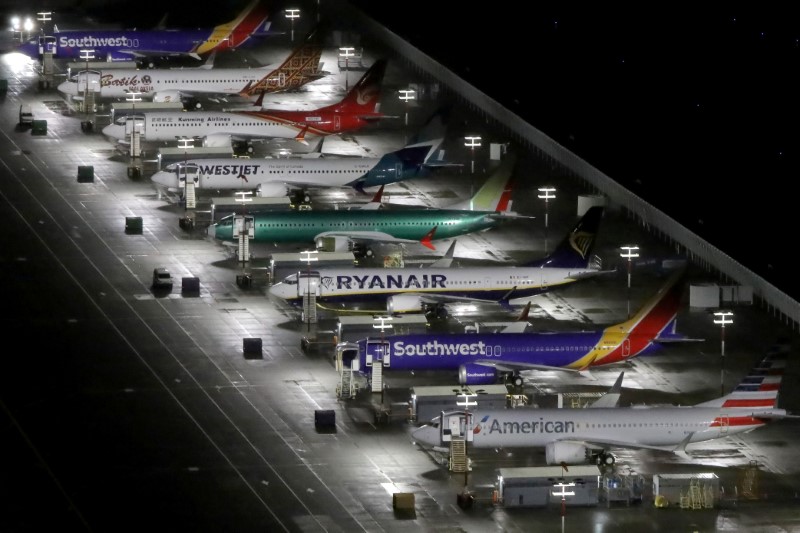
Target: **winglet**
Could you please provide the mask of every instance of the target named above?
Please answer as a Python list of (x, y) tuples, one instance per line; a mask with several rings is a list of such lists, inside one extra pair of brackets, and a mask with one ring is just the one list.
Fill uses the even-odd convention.
[(420, 241), (421, 244), (430, 249), (435, 250), (435, 248), (432, 242), (433, 238), (438, 226), (436, 226), (426, 234)]
[(673, 451), (675, 454), (685, 459), (691, 459), (686, 449), (686, 447), (690, 442), (695, 432), (690, 432), (675, 448)]
[(454, 256), (454, 252), (456, 245), (457, 241), (455, 238), (444, 255), (429, 265), (429, 267), (440, 268), (448, 268), (451, 266)]
[(295, 136), (294, 140), (303, 144), (308, 145), (308, 143), (305, 139), (305, 135), (309, 127), (306, 123), (300, 132)]
[(259, 107), (263, 107), (263, 101), (265, 93), (265, 91), (261, 91), (258, 97), (254, 103), (253, 104), (254, 106)]
[(528, 301), (524, 308), (521, 312), (516, 321), (520, 322), (523, 321), (527, 321), (529, 316), (529, 313), (531, 305), (531, 301)]
[(617, 379), (608, 392), (599, 398), (588, 407), (592, 408), (611, 408), (618, 407), (621, 394), (623, 377), (624, 377), (624, 371), (620, 373)]
[(373, 203), (381, 203), (382, 201), (382, 197), (384, 190), (384, 185), (381, 185), (377, 192), (375, 194), (371, 201)]

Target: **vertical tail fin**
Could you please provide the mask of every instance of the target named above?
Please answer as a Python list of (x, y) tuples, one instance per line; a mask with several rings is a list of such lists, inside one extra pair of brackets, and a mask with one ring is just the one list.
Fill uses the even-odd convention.
[(350, 113), (364, 115), (378, 115), (383, 78), (387, 67), (387, 59), (379, 59), (366, 71), (359, 81), (355, 84), (342, 101), (328, 108), (340, 113)]
[(534, 267), (569, 268), (584, 269), (588, 268), (596, 241), (597, 234), (604, 210), (603, 206), (592, 206), (586, 212), (573, 229), (564, 238), (550, 255), (542, 259), (524, 265)]
[(269, 12), (264, 0), (253, 0), (236, 18), (229, 22), (214, 27), (213, 31), (206, 40), (197, 46), (194, 52), (201, 55), (208, 53), (214, 50), (223, 50), (234, 49), (242, 45), (253, 35), (258, 33), (260, 28), (265, 28), (268, 21)]
[(264, 76), (261, 80), (243, 89), (241, 95), (246, 96), (252, 96), (258, 94), (282, 92), (296, 90), (307, 83), (319, 79), (326, 74), (320, 71), (320, 63), (322, 48), (316, 36), (316, 32), (312, 32), (301, 46), (295, 48), (282, 64)]
[(767, 410), (777, 408), (778, 393), (784, 372), (789, 349), (779, 346), (769, 352), (741, 381), (732, 392), (717, 399), (695, 405), (698, 407), (717, 407), (729, 409), (745, 409), (751, 412), (761, 409)]
[(511, 152), (502, 160), (500, 165), (481, 187), (475, 193), (469, 200), (450, 205), (446, 209), (456, 209), (494, 212), (508, 212), (511, 208), (511, 195), (513, 187), (512, 176), (514, 167), (516, 163), (516, 156)]

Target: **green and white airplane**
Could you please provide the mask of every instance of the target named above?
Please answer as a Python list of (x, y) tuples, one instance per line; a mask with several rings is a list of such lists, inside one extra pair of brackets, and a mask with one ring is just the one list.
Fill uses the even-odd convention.
[[(441, 209), (423, 207), (403, 209), (314, 210), (306, 211), (271, 211), (252, 214), (251, 241), (266, 243), (314, 243), (319, 248), (338, 251), (357, 251), (370, 256), (369, 244), (420, 244), (435, 250), (432, 241), (451, 238), (492, 228), (504, 220), (523, 217), (511, 211), (512, 173), (516, 158), (510, 153), (472, 198)], [(243, 216), (234, 214), (226, 217), (209, 227), (209, 234), (222, 241), (238, 241)]]

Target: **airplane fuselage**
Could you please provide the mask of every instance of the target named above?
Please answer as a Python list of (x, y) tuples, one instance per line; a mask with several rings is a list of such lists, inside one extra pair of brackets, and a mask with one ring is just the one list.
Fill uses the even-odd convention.
[[(273, 110), (261, 112), (157, 112), (146, 114), (139, 133), (141, 141), (155, 142), (162, 141), (174, 141), (181, 137), (192, 138), (227, 137), (236, 139), (281, 138), (293, 139), (301, 135), (306, 139), (353, 130), (365, 125), (366, 121), (355, 115), (332, 112), (322, 112), (310, 111), (306, 112)], [(103, 134), (121, 141), (126, 138), (126, 125), (112, 124), (103, 129)]]
[(230, 190), (254, 190), (267, 184), (285, 185), (297, 187), (350, 187), (354, 186), (369, 187), (387, 184), (424, 175), (421, 165), (432, 146), (426, 145), (405, 148), (400, 151), (387, 154), (380, 158), (315, 158), (243, 159), (239, 158), (217, 159), (200, 159), (174, 163), (150, 177), (153, 183), (172, 191), (178, 191), (184, 173), (195, 174), (195, 187), (203, 189)]
[[(194, 94), (221, 94), (236, 95), (242, 92), (248, 84), (257, 82), (269, 73), (271, 69), (226, 69), (201, 69), (115, 69), (99, 71), (99, 74), (89, 73), (90, 89), (96, 93), (99, 86), (99, 96), (103, 98), (127, 98), (130, 92), (138, 93), (144, 99), (152, 98), (157, 93), (168, 94), (160, 101), (170, 101), (170, 94), (184, 91)], [(79, 95), (85, 90), (86, 72), (80, 72), (71, 80), (58, 85), (58, 90), (64, 94)]]
[[(419, 241), (436, 226), (435, 238), (445, 239), (491, 228), (497, 223), (493, 213), (428, 209), (376, 210), (359, 210), (329, 210), (295, 211), (276, 213), (254, 213), (254, 241), (271, 243), (302, 242), (314, 242), (317, 236), (326, 232), (350, 233), (363, 232), (380, 232), (388, 234), (395, 238)], [(233, 217), (227, 217), (213, 226), (214, 237), (221, 240), (233, 241), (237, 239), (233, 232)], [(360, 269), (352, 273), (360, 275)], [(377, 269), (381, 272), (385, 269)]]
[[(419, 269), (371, 268), (333, 269), (318, 269), (319, 283), (316, 301), (333, 302), (356, 302), (372, 299), (385, 299), (390, 296), (407, 294), (422, 295), (437, 295), (466, 298), (498, 300), (504, 297), (515, 298), (536, 295), (573, 282), (583, 273), (595, 273), (594, 268), (580, 269), (505, 267), (428, 268)], [(269, 293), (290, 303), (300, 305), (305, 289), (295, 274), (271, 286)]]
[[(596, 442), (623, 442), (635, 446), (669, 447), (678, 445), (691, 433), (690, 442), (699, 442), (750, 431), (762, 426), (764, 422), (753, 417), (751, 412), (738, 409), (687, 407), (633, 407), (629, 408), (593, 408), (575, 409), (528, 408), (487, 411), (471, 411), (473, 423), (467, 431), (472, 433), (470, 446), (478, 448), (513, 448), (542, 447), (557, 441)], [(441, 445), (439, 427), (424, 426), (412, 434), (417, 441), (432, 445)], [(758, 409), (758, 413), (774, 412), (780, 415), (786, 415), (783, 409)]]
[[(53, 57), (78, 60), (83, 59), (80, 51), (92, 49), (95, 60), (120, 61), (133, 61), (140, 55), (145, 55), (154, 50), (164, 55), (175, 54), (204, 54), (214, 50), (223, 51), (240, 47), (250, 36), (250, 31), (232, 31), (229, 35), (221, 34), (211, 29), (175, 29), (173, 30), (69, 30), (55, 33), (55, 46), (53, 50)], [(39, 58), (40, 45), (38, 35), (17, 47), (17, 51), (34, 58)]]

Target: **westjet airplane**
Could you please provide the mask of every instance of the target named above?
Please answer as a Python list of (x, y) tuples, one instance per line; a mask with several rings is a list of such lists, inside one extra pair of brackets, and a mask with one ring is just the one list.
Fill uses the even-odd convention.
[(210, 53), (239, 48), (253, 37), (269, 35), (268, 9), (261, 0), (253, 0), (235, 19), (210, 29), (104, 30), (75, 30), (57, 31), (51, 36), (36, 36), (19, 45), (16, 50), (36, 60), (46, 51), (52, 52), (55, 58), (82, 59), (80, 51), (90, 49), (94, 51), (95, 60), (106, 61), (132, 61), (151, 57), (186, 56), (199, 59)]
[(149, 142), (172, 141), (183, 138), (203, 139), (203, 146), (230, 146), (232, 141), (247, 141), (277, 138), (291, 139), (307, 145), (308, 140), (339, 133), (354, 131), (386, 116), (379, 112), (381, 87), (387, 63), (384, 58), (375, 62), (340, 102), (314, 110), (287, 110), (269, 109), (257, 111), (213, 112), (209, 111), (179, 112), (153, 112), (141, 117), (128, 116), (122, 123), (114, 123), (103, 128), (103, 135), (121, 142), (127, 142), (134, 125), (140, 140)]
[[(252, 241), (271, 243), (316, 243), (317, 247), (341, 251), (356, 250), (359, 255), (373, 255), (368, 245), (373, 243), (390, 244), (420, 244), (435, 250), (432, 241), (454, 237), (491, 228), (505, 220), (522, 218), (511, 210), (511, 175), (515, 159), (513, 155), (507, 157), (471, 199), (442, 209), (423, 207), (371, 210), (358, 210), (266, 211), (252, 214)], [(236, 231), (240, 217), (231, 214), (209, 228), (209, 233), (218, 239), (226, 241), (238, 241), (239, 237)]]
[(670, 277), (664, 286), (631, 318), (624, 322), (593, 331), (551, 332), (451, 333), (439, 333), (400, 335), (388, 335), (381, 338), (367, 338), (356, 342), (341, 342), (336, 346), (337, 358), (350, 368), (368, 375), (377, 363), (386, 371), (457, 370), (459, 383), (472, 385), (495, 383), (502, 374), (509, 375), (515, 385), (522, 386), (523, 379), (519, 372), (529, 370), (561, 370), (573, 372), (582, 372), (593, 367), (625, 362), (639, 355), (655, 351), (666, 343), (696, 341), (676, 332), (676, 321), (684, 286), (685, 268), (679, 268)]
[(434, 156), (444, 142), (445, 126), (443, 113), (436, 113), (406, 147), (378, 158), (366, 157), (331, 157), (327, 155), (313, 158), (298, 157), (270, 159), (248, 159), (236, 158), (214, 159), (189, 159), (167, 165), (164, 169), (153, 174), (151, 181), (158, 188), (171, 192), (183, 193), (187, 179), (193, 180), (197, 189), (229, 190), (255, 190), (259, 196), (270, 197), (293, 195), (298, 191), (304, 193), (310, 188), (350, 187), (362, 191), (367, 188), (430, 175), (433, 169), (451, 165)]
[[(510, 300), (533, 296), (583, 279), (612, 271), (601, 270), (595, 263), (592, 254), (603, 211), (603, 206), (591, 206), (551, 255), (523, 266), (482, 266), (458, 268), (331, 268), (293, 274), (270, 287), (268, 294), (294, 305), (301, 305), (306, 294), (310, 292), (315, 294), (317, 303), (347, 303), (375, 300), (383, 300), (389, 313), (418, 312), (431, 309), (443, 312), (443, 305), (448, 303), (484, 301), (507, 305)], [(426, 222), (424, 213), (418, 213), (403, 223), (413, 224), (415, 220)], [(400, 210), (395, 217), (404, 215)]]
[(547, 465), (595, 463), (601, 465), (613, 465), (616, 459), (608, 450), (614, 448), (650, 449), (673, 452), (689, 459), (686, 448), (689, 444), (723, 438), (758, 429), (771, 421), (787, 418), (800, 418), (778, 407), (778, 394), (788, 355), (788, 348), (776, 345), (730, 394), (692, 406), (591, 408), (526, 408), (446, 412), (411, 433), (413, 440), (423, 446), (446, 450), (453, 440), (465, 440), (471, 448), (544, 448)]
[(100, 98), (125, 98), (131, 93), (136, 93), (143, 98), (156, 102), (182, 102), (200, 96), (211, 98), (238, 96), (246, 98), (271, 93), (293, 91), (328, 74), (320, 69), (321, 48), (312, 34), (302, 45), (297, 48), (280, 64), (254, 68), (213, 68), (213, 55), (202, 67), (194, 68), (146, 69), (114, 69), (81, 71), (56, 87), (61, 93), (78, 98), (82, 97), (88, 89)]

